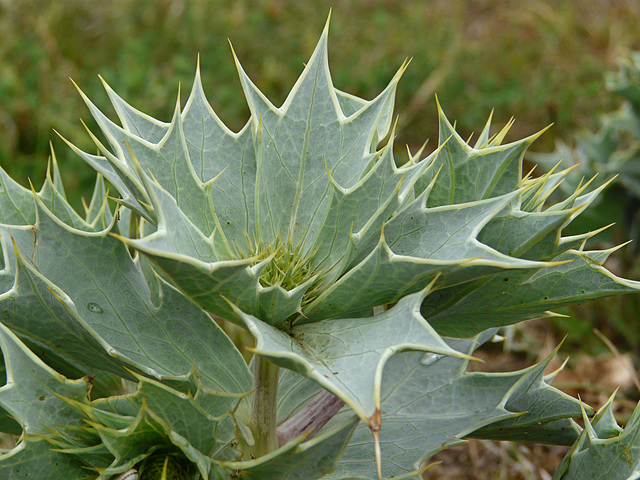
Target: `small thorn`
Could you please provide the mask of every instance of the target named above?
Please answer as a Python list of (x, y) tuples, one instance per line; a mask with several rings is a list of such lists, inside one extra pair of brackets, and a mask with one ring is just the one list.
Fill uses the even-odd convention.
[(330, 8), (329, 11), (328, 16), (323, 29), (323, 35), (325, 35), (328, 31), (332, 13), (332, 8)]

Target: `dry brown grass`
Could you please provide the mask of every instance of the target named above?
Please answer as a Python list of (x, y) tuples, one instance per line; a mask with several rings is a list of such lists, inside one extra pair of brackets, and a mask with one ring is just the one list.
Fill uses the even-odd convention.
[(441, 462), (427, 470), (423, 476), (424, 480), (550, 480), (569, 447), (540, 445), (534, 444), (516, 444), (509, 442), (500, 442), (484, 440), (470, 440), (468, 444), (450, 449), (439, 453), (431, 459), (431, 463)]

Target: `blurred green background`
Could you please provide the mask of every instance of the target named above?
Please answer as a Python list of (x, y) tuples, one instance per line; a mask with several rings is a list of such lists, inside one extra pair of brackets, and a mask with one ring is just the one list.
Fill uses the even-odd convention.
[[(0, 165), (25, 186), (30, 178), (38, 189), (44, 178), (51, 140), (54, 145), (70, 200), (79, 209), (81, 195), (89, 196), (95, 174), (61, 142), (52, 128), (90, 153), (96, 150), (80, 121), (82, 117), (94, 132), (98, 131), (69, 77), (100, 107), (115, 118), (98, 77), (99, 73), (119, 94), (136, 107), (161, 120), (170, 121), (180, 83), (185, 103), (200, 53), (203, 83), (211, 104), (231, 129), (240, 130), (250, 115), (244, 101), (227, 39), (231, 41), (246, 71), (275, 104), (281, 104), (318, 40), (330, 8), (332, 12), (330, 35), (330, 61), (335, 85), (340, 89), (370, 99), (382, 90), (406, 57), (413, 58), (398, 90), (399, 137), (396, 146), (410, 145), (414, 150), (430, 137), (432, 149), (437, 143), (436, 92), (447, 115), (465, 136), (479, 131), (493, 108), (496, 129), (513, 117), (517, 120), (506, 140), (520, 138), (555, 123), (532, 148), (540, 152), (553, 151), (556, 139), (570, 140), (582, 129), (596, 129), (599, 115), (616, 108), (623, 101), (606, 91), (603, 78), (606, 71), (616, 70), (618, 58), (640, 47), (640, 2), (634, 0), (382, 0), (290, 1), (280, 0), (146, 0), (0, 0)], [(603, 304), (595, 315), (602, 319), (609, 314), (620, 325), (639, 325), (640, 319), (621, 314), (622, 308)], [(585, 334), (573, 336), (579, 341), (590, 336), (590, 325), (569, 319), (564, 328)], [(618, 327), (610, 335), (629, 340), (628, 328)], [(640, 344), (638, 335), (630, 344)]]
[(29, 177), (38, 189), (44, 176), (50, 141), (54, 144), (72, 202), (79, 207), (80, 192), (88, 192), (94, 173), (68, 150), (52, 129), (93, 153), (95, 149), (78, 118), (89, 122), (89, 113), (69, 79), (73, 79), (101, 109), (111, 112), (98, 73), (130, 103), (153, 116), (169, 121), (180, 83), (185, 101), (194, 76), (197, 54), (201, 56), (203, 83), (213, 107), (230, 127), (237, 130), (249, 119), (227, 40), (231, 41), (242, 63), (255, 82), (277, 104), (283, 101), (316, 43), (331, 7), (333, 11), (330, 34), (330, 59), (336, 87), (369, 99), (380, 91), (406, 57), (414, 58), (399, 87), (397, 106), (400, 124), (398, 145), (419, 146), (426, 138), (437, 139), (435, 92), (449, 117), (457, 121), (462, 133), (478, 132), (493, 107), (497, 126), (516, 116), (510, 139), (525, 136), (555, 122), (555, 126), (536, 143), (537, 150), (551, 150), (556, 137), (565, 137), (579, 127), (592, 127), (597, 112), (611, 109), (616, 101), (603, 89), (603, 72), (613, 69), (620, 54), (640, 46), (640, 6), (636, 0), (472, 0), (390, 0), (310, 1), (130, 0), (0, 0), (0, 165), (26, 186)]

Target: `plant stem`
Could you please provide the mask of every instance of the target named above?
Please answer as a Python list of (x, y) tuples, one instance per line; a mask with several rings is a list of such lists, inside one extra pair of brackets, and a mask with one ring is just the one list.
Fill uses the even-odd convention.
[(255, 443), (253, 454), (257, 457), (270, 453), (278, 448), (276, 417), (277, 397), (279, 367), (268, 360), (256, 355), (254, 363), (254, 370), (253, 389), (255, 390), (252, 410), (250, 427), (253, 434)]
[(280, 446), (310, 431), (306, 440), (310, 438), (328, 422), (344, 405), (343, 401), (328, 391), (324, 390), (317, 395), (303, 408), (288, 420), (278, 427), (277, 432)]

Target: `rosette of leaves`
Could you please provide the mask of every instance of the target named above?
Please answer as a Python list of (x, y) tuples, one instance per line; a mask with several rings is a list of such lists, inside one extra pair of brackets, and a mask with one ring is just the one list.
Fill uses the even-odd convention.
[[(54, 156), (44, 185), (38, 193), (21, 187), (0, 170), (0, 228), (3, 249), (0, 344), (5, 359), (7, 383), (0, 390), (3, 431), (22, 433), (16, 448), (0, 456), (2, 478), (112, 478), (135, 469), (141, 478), (233, 479), (416, 478), (431, 453), (462, 442), (465, 436), (571, 444), (582, 431), (571, 419), (586, 407), (549, 385), (554, 375), (543, 375), (549, 359), (522, 371), (507, 373), (468, 373), (475, 348), (494, 336), (498, 327), (549, 314), (552, 308), (639, 289), (638, 283), (616, 277), (601, 266), (612, 251), (583, 251), (589, 233), (563, 238), (562, 231), (600, 192), (578, 188), (561, 202), (545, 209), (545, 200), (567, 173), (555, 172), (536, 179), (522, 174), (522, 155), (537, 136), (502, 145), (509, 126), (492, 136), (489, 121), (473, 145), (466, 143), (439, 109), (440, 138), (436, 150), (425, 157), (420, 150), (399, 167), (394, 157), (392, 120), (393, 96), (404, 66), (380, 95), (370, 101), (336, 90), (328, 73), (327, 28), (283, 106), (275, 107), (236, 63), (252, 117), (238, 134), (225, 127), (206, 101), (198, 72), (184, 109), (178, 100), (171, 123), (163, 123), (136, 110), (105, 85), (121, 124), (117, 125), (85, 99), (107, 142), (95, 137), (98, 156), (69, 145), (99, 173), (93, 195), (82, 216), (68, 206)], [(256, 340), (251, 369), (213, 318), (224, 319), (246, 329)], [(118, 193), (107, 194), (105, 178)]]

